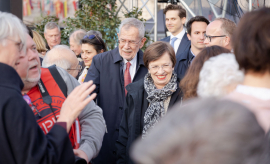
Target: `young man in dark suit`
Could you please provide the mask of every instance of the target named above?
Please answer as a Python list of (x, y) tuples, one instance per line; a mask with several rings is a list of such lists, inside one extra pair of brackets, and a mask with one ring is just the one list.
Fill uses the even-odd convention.
[(161, 41), (169, 42), (172, 46), (174, 49), (176, 56), (178, 56), (183, 52), (190, 46), (190, 42), (188, 38), (184, 28), (183, 27), (185, 23), (186, 19), (186, 12), (184, 8), (179, 5), (175, 5), (171, 4), (172, 5), (168, 5), (164, 10), (165, 17), (166, 19), (166, 26), (168, 30), (171, 34), (171, 36), (161, 39)]
[(175, 68), (175, 72), (177, 73), (179, 79), (181, 79), (183, 78), (185, 74), (187, 69), (191, 63), (194, 57), (200, 53), (203, 48), (205, 48), (204, 40), (204, 36), (206, 31), (206, 28), (209, 23), (209, 22), (205, 17), (201, 16), (197, 16), (192, 18), (187, 22), (187, 36), (190, 41), (191, 41), (191, 45), (181, 54), (178, 57), (177, 55), (177, 60)]

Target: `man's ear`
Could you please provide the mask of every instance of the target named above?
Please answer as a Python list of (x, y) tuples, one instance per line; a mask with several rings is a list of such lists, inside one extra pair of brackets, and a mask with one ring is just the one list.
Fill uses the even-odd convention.
[(187, 32), (187, 36), (189, 40), (191, 40), (190, 36), (191, 37)]
[(104, 51), (104, 49), (102, 49), (101, 48), (100, 53), (103, 53)]
[(182, 17), (184, 18), (180, 18), (182, 23), (182, 25), (184, 25), (186, 21), (186, 17)]
[(223, 47), (227, 47), (231, 44), (230, 41), (231, 40), (229, 36), (226, 36), (224, 40), (224, 44), (225, 46)]
[(140, 48), (141, 48), (145, 45), (144, 44), (147, 39), (147, 38), (144, 37), (141, 42)]

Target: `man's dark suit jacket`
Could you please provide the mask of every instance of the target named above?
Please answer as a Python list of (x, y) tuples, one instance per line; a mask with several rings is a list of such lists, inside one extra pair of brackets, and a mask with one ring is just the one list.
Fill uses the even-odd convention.
[(184, 52), (176, 57), (176, 64), (174, 68), (174, 71), (177, 75), (178, 79), (182, 80), (185, 75), (188, 68), (190, 64), (190, 63), (194, 56), (191, 52), (190, 49), (191, 47), (189, 46)]
[[(121, 120), (124, 110), (125, 94), (124, 81), (123, 69), (124, 65), (123, 60), (119, 53), (119, 49), (117, 46), (114, 50), (102, 53), (95, 56), (89, 69), (86, 77), (85, 82), (92, 80), (96, 86), (95, 92), (97, 93), (97, 104), (102, 108), (104, 117), (106, 122), (107, 128), (108, 133), (105, 134), (102, 145), (101, 149), (98, 156), (93, 160), (93, 164), (112, 164), (116, 163), (116, 148), (115, 144), (119, 134), (119, 128)], [(140, 49), (137, 55), (137, 61), (136, 72), (134, 77), (133, 82), (137, 81), (143, 78), (148, 71), (143, 62), (143, 53)]]
[[(190, 47), (191, 43), (187, 36), (187, 33), (185, 33), (181, 41), (176, 54), (176, 57), (180, 55), (182, 53), (187, 49)], [(160, 40), (160, 41), (169, 42), (170, 44), (170, 39), (171, 39), (169, 35), (168, 37), (166, 37)]]

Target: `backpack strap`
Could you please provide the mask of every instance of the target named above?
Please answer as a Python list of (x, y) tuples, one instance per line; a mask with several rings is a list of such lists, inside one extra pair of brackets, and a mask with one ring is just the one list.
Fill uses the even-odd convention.
[(62, 77), (58, 71), (56, 67), (56, 65), (51, 65), (53, 66), (48, 67), (49, 70), (54, 79), (58, 85), (62, 92), (65, 96), (66, 98), (67, 96), (67, 87), (65, 82)]

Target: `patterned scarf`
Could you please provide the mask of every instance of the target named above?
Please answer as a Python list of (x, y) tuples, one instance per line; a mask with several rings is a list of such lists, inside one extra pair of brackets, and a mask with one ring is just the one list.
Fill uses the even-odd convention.
[(165, 100), (175, 92), (177, 88), (177, 76), (174, 72), (169, 83), (165, 85), (162, 89), (157, 89), (151, 76), (150, 73), (147, 73), (144, 79), (144, 88), (146, 91), (148, 95), (147, 100), (148, 100), (150, 104), (145, 113), (144, 120), (144, 125), (142, 134), (142, 138), (145, 138), (147, 135), (149, 130), (153, 128), (160, 120), (165, 114), (164, 104), (164, 100)]

